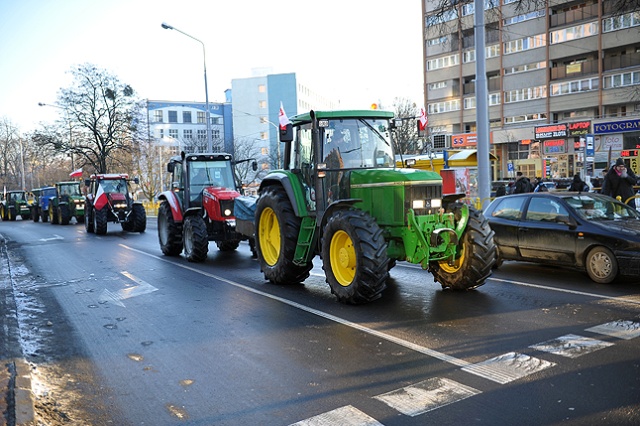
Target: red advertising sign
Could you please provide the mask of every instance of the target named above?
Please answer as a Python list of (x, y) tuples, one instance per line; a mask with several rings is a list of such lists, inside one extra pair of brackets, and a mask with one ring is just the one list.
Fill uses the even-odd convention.
[[(477, 144), (477, 133), (466, 133), (464, 134), (452, 135), (451, 142), (452, 148), (475, 147)], [(492, 143), (492, 132), (490, 132), (490, 143)]]
[(591, 125), (591, 121), (581, 121), (568, 124), (569, 136), (582, 136), (588, 134)]
[(534, 128), (535, 134), (535, 139), (550, 139), (562, 137), (567, 137), (567, 124), (555, 124), (553, 125), (538, 126)]

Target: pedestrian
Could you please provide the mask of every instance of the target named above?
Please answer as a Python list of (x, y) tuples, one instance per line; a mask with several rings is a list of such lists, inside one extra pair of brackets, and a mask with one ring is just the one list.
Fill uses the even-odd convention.
[(500, 184), (502, 185), (499, 185), (496, 191), (495, 198), (506, 195), (506, 188), (504, 184)]
[(582, 180), (579, 173), (576, 173), (573, 178), (573, 180), (571, 184), (568, 189), (568, 191), (583, 192), (587, 192), (589, 191), (589, 187), (587, 183)]
[(534, 192), (548, 192), (549, 190), (545, 184), (544, 183), (541, 177), (536, 177), (535, 183), (534, 184), (534, 188), (535, 186)]
[(533, 190), (533, 186), (528, 178), (522, 174), (519, 170), (516, 174), (517, 178), (514, 187), (514, 194), (532, 192)]
[(622, 158), (618, 158), (614, 166), (611, 167), (607, 173), (604, 179), (601, 192), (604, 194), (614, 198), (620, 197), (621, 201), (625, 202), (635, 195), (633, 186), (637, 183), (637, 178), (633, 171), (627, 169)]

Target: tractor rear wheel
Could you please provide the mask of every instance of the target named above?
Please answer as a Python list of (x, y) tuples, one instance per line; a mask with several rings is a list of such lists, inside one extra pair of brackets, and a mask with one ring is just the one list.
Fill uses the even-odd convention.
[(94, 233), (93, 210), (87, 205), (85, 210), (85, 214), (84, 219), (85, 229), (87, 233)]
[(189, 262), (202, 262), (207, 258), (208, 248), (208, 236), (205, 222), (203, 218), (197, 215), (193, 215), (186, 218), (184, 222), (183, 230), (184, 252), (186, 257)]
[(36, 207), (32, 207), (31, 214), (31, 218), (33, 221), (34, 222), (39, 222), (40, 218), (40, 216)]
[(16, 217), (15, 208), (14, 208), (10, 206), (8, 209), (8, 220), (11, 221), (15, 221), (16, 219)]
[(266, 279), (276, 284), (292, 284), (301, 283), (309, 276), (309, 272), (313, 266), (312, 261), (302, 265), (295, 264), (293, 261), (301, 225), (301, 219), (295, 215), (292, 206), (284, 189), (278, 186), (267, 187), (257, 201), (255, 217), (256, 221), (256, 245), (261, 269)]
[(103, 208), (99, 210), (94, 209), (93, 214), (94, 232), (98, 235), (103, 235), (107, 233), (107, 226), (108, 228), (107, 221), (108, 223), (107, 216), (107, 208)]
[(173, 218), (170, 205), (167, 200), (161, 202), (158, 211), (157, 225), (158, 231), (158, 236), (161, 249), (164, 255), (171, 256), (179, 256), (183, 249), (182, 228), (182, 223), (176, 223)]
[(60, 224), (64, 225), (68, 225), (70, 221), (71, 217), (71, 213), (70, 210), (69, 205), (65, 204), (61, 204), (59, 207), (59, 220)]
[(41, 219), (43, 223), (44, 223), (48, 222), (49, 218), (49, 214), (47, 209), (47, 211), (42, 210), (44, 211), (41, 211)]
[[(453, 264), (446, 260), (430, 262), (429, 269), (434, 277), (435, 281), (440, 282), (443, 288), (450, 288), (454, 290), (468, 290), (476, 288), (484, 284), (486, 280), (491, 274), (496, 257), (497, 250), (493, 238), (494, 233), (489, 226), (488, 221), (481, 212), (469, 205), (469, 220), (466, 228), (459, 243), (457, 256)], [(456, 223), (460, 220), (463, 206), (456, 202), (451, 209), (455, 216)]]
[(383, 236), (382, 231), (375, 220), (365, 212), (357, 210), (339, 210), (329, 218), (324, 228), (322, 240), (322, 260), (327, 282), (339, 301), (343, 303), (354, 304), (366, 303), (379, 298), (386, 285), (388, 277), (389, 259), (387, 255), (387, 244)]
[(51, 204), (49, 207), (49, 220), (51, 224), (59, 224), (57, 212), (57, 207)]
[(145, 232), (147, 223), (146, 212), (142, 204), (133, 204), (132, 208), (133, 222), (133, 227), (132, 231), (141, 233)]

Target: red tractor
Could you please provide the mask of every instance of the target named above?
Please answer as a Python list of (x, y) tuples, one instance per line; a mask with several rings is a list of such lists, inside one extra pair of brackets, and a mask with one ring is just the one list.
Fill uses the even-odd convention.
[[(84, 221), (86, 232), (102, 235), (107, 233), (107, 226), (108, 222), (120, 223), (123, 231), (143, 233), (146, 229), (146, 213), (142, 204), (133, 200), (129, 185), (131, 181), (127, 174), (97, 174), (84, 181), (89, 191), (86, 196)], [(132, 182), (139, 184), (138, 178), (134, 178)]]
[[(201, 262), (206, 259), (208, 252), (208, 241), (215, 241), (219, 251), (235, 251), (241, 241), (249, 238), (237, 232), (234, 211), (234, 201), (240, 195), (234, 173), (235, 163), (229, 153), (198, 153), (186, 154), (182, 152), (180, 156), (173, 157), (167, 165), (167, 170), (172, 176), (172, 189), (164, 192), (159, 196), (160, 204), (158, 212), (158, 234), (161, 251), (168, 256), (179, 256), (183, 251), (189, 262)], [(255, 161), (253, 165), (255, 171), (256, 166)]]

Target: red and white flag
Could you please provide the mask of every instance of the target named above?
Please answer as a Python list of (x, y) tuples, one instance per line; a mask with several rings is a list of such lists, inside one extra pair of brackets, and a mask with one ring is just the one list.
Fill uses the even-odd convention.
[(287, 125), (291, 123), (287, 116), (284, 110), (283, 103), (281, 102), (279, 113), (279, 120), (280, 128), (281, 130), (285, 130)]
[(419, 130), (421, 131), (425, 130), (428, 123), (428, 118), (427, 116), (424, 108), (421, 108), (421, 114), (419, 120)]
[(99, 183), (98, 188), (94, 202), (94, 207), (99, 210), (103, 208), (107, 203), (108, 201), (107, 196), (103, 189), (101, 183), (100, 185)]
[(74, 171), (69, 174), (70, 178), (82, 177), (82, 168), (80, 168)]

